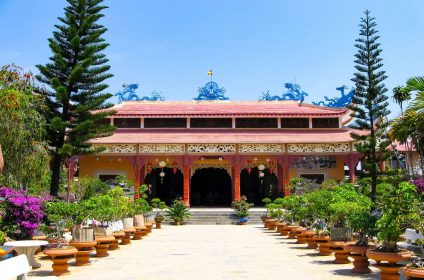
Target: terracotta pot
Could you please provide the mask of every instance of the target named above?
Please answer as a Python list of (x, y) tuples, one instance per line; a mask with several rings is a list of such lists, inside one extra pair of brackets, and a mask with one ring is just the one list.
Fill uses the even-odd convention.
[[(297, 242), (295, 243), (302, 244), (308, 243), (308, 239), (310, 243), (314, 243), (313, 239), (311, 238), (315, 235), (315, 231), (305, 229), (301, 231), (301, 232), (297, 237)], [(306, 248), (310, 249), (309, 244)], [(312, 247), (314, 247), (313, 244)]]
[(151, 233), (152, 231), (153, 224), (148, 222), (145, 222), (145, 226), (147, 227), (148, 231), (148, 233)]
[(416, 279), (424, 279), (424, 268), (415, 268), (408, 266), (406, 266), (403, 270), (404, 273), (408, 280), (409, 279), (411, 278)]
[(331, 249), (334, 253), (335, 258), (334, 263), (339, 264), (345, 264), (350, 263), (349, 256), (349, 251), (345, 249), (345, 245), (349, 245), (353, 243), (352, 242), (336, 241), (331, 241), (329, 242), (330, 246), (330, 251)]
[(148, 229), (147, 227), (143, 225), (144, 226), (136, 226), (134, 227), (136, 230), (138, 234), (139, 232), (141, 236), (146, 236), (148, 233)]
[(287, 223), (279, 222), (277, 224), (276, 231), (281, 234), (281, 233), (283, 229), (286, 224)]
[(126, 234), (125, 235), (122, 239), (121, 245), (127, 245), (131, 244), (131, 238), (134, 234), (136, 232), (135, 228), (131, 228), (133, 229), (125, 229), (122, 231)]
[(269, 221), (268, 223), (268, 227), (266, 227), (270, 230), (275, 230), (277, 226), (278, 221), (276, 220), (272, 220), (274, 221)]
[[(404, 266), (396, 263), (399, 262), (408, 260), (411, 256), (410, 252), (406, 250), (402, 250), (396, 253), (379, 252), (372, 249), (368, 249), (366, 253), (367, 257), (376, 261), (377, 263), (372, 266), (374, 266), (381, 270), (381, 280), (394, 280), (399, 279), (399, 270)], [(388, 262), (386, 263), (380, 263), (382, 262)]]
[(104, 257), (108, 256), (108, 251), (107, 253), (110, 244), (115, 240), (115, 237), (113, 236), (97, 236), (96, 239), (97, 245), (95, 246), (96, 250), (96, 257)]
[(289, 233), (288, 234), (288, 239), (295, 239), (296, 237), (295, 232), (294, 234), (295, 230), (299, 227), (295, 225), (291, 225), (293, 226), (288, 226)]
[(119, 232), (112, 233), (112, 236), (116, 239), (109, 245), (108, 250), (114, 250), (119, 249), (119, 245), (122, 240), (122, 239), (125, 235), (126, 234), (122, 231), (117, 231)]
[(164, 217), (162, 216), (156, 216), (155, 219), (156, 228), (159, 229), (161, 228), (161, 225), (164, 220)]
[(76, 257), (76, 262), (73, 264), (76, 266), (81, 266), (90, 264), (89, 255), (94, 250), (94, 246), (98, 243), (95, 241), (70, 241), (70, 245), (75, 247), (78, 251)]
[(68, 266), (68, 261), (75, 257), (77, 255), (78, 251), (75, 247), (71, 246), (67, 246), (69, 247), (57, 248), (53, 248), (44, 250), (43, 253), (51, 258), (52, 263), (53, 261), (52, 268), (53, 270), (51, 274), (55, 276), (58, 276), (69, 273), (71, 272), (68, 270), (69, 264)]
[(354, 268), (352, 269), (352, 273), (361, 274), (367, 274), (371, 273), (371, 269), (369, 267), (370, 263), (367, 256), (366, 255), (367, 250), (370, 249), (370, 246), (357, 246), (350, 244), (346, 245), (345, 246), (345, 250), (349, 251), (349, 257), (353, 258), (354, 259), (353, 264)]
[(269, 223), (278, 221), (275, 219), (265, 219), (264, 223), (264, 227), (267, 228), (269, 227)]
[(330, 240), (329, 236), (314, 236), (313, 239), (317, 244), (319, 247), (319, 252), (318, 254), (322, 256), (328, 256), (332, 254), (332, 250), (331, 252), (330, 247), (329, 240)]

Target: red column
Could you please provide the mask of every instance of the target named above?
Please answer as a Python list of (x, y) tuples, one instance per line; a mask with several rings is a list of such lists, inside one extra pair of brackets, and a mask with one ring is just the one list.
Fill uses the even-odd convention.
[(141, 160), (141, 156), (136, 156), (134, 164), (134, 173), (135, 177), (134, 188), (134, 199), (140, 198), (139, 197), (138, 191), (141, 184), (141, 171), (142, 165)]
[(277, 173), (277, 180), (278, 180), (277, 184), (277, 189), (278, 195), (281, 195), (284, 189), (284, 183), (283, 179), (284, 175), (283, 162), (283, 160), (278, 160)]
[(348, 158), (349, 176), (349, 182), (351, 183), (355, 183), (355, 177), (356, 161), (355, 156), (351, 155)]
[(379, 165), (380, 172), (385, 172), (386, 170), (386, 162), (384, 161), (382, 162), (380, 162)]
[(283, 161), (282, 172), (283, 176), (284, 194), (285, 196), (289, 196), (290, 195), (289, 180), (290, 180), (289, 175), (289, 159), (287, 158), (286, 157)]
[(183, 178), (184, 182), (183, 187), (183, 199), (184, 203), (188, 206), (190, 206), (190, 165), (188, 160), (186, 159), (184, 160), (183, 169)]
[(235, 161), (234, 168), (234, 179), (233, 177), (234, 182), (234, 186), (233, 199), (238, 200), (239, 200), (241, 195), (240, 184), (240, 174), (241, 170), (240, 165), (240, 161), (238, 157), (237, 157)]

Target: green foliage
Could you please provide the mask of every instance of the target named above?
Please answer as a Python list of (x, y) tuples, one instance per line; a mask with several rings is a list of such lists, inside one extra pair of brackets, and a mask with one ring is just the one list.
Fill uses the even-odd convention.
[(366, 161), (364, 167), (371, 178), (371, 198), (374, 202), (376, 198), (377, 172), (377, 165), (388, 158), (389, 154), (386, 147), (390, 144), (386, 136), (387, 123), (384, 119), (391, 113), (388, 109), (388, 98), (385, 94), (387, 91), (383, 82), (387, 77), (385, 71), (381, 70), (383, 66), (380, 55), (381, 51), (378, 33), (376, 26), (375, 18), (371, 17), (369, 11), (365, 11), (365, 16), (361, 19), (360, 28), (360, 35), (356, 42), (355, 47), (359, 50), (355, 56), (355, 69), (357, 70), (352, 81), (355, 82), (355, 94), (352, 100), (352, 104), (347, 107), (353, 111), (354, 122), (349, 127), (367, 133), (352, 132), (351, 137), (360, 143), (355, 145), (357, 150), (366, 156)]
[(110, 66), (106, 64), (108, 60), (104, 52), (108, 45), (102, 37), (107, 30), (98, 21), (104, 16), (102, 12), (106, 7), (101, 5), (102, 0), (68, 0), (68, 6), (64, 8), (65, 16), (59, 18), (60, 24), (55, 25), (56, 30), (48, 41), (51, 50), (50, 63), (43, 65), (37, 65), (40, 74), (36, 76), (37, 80), (47, 87), (39, 88), (38, 92), (44, 96), (47, 107), (45, 115), (47, 122), (47, 137), (49, 146), (52, 147), (52, 168), (51, 195), (58, 196), (60, 172), (65, 159), (72, 155), (99, 152), (90, 144), (89, 139), (107, 136), (114, 130), (113, 126), (99, 122), (115, 112), (106, 110), (113, 105), (105, 102), (113, 95), (102, 92), (109, 86), (103, 82), (112, 76), (109, 72)]
[(262, 199), (262, 201), (265, 205), (266, 206), (272, 202), (273, 201), (269, 198), (266, 198)]
[(376, 232), (375, 225), (376, 221), (376, 217), (371, 214), (369, 209), (357, 209), (351, 212), (347, 217), (347, 225), (360, 235), (355, 245), (360, 246), (368, 246), (368, 238), (371, 236), (375, 236)]
[(339, 186), (338, 182), (334, 179), (332, 178), (331, 178), (324, 180), (321, 184), (321, 188), (324, 189), (333, 189)]
[(403, 182), (398, 185), (392, 185), (390, 190), (388, 190), (378, 199), (378, 205), (382, 212), (381, 218), (376, 222), (377, 236), (383, 243), (380, 249), (381, 251), (390, 252), (397, 252), (397, 247), (396, 242), (399, 241), (400, 235), (404, 232), (406, 228), (410, 227), (419, 222), (422, 218), (420, 214), (420, 203), (417, 195), (415, 186), (406, 182)]
[(71, 187), (71, 191), (76, 195), (76, 199), (79, 200), (84, 200), (88, 199), (93, 196), (105, 194), (109, 189), (110, 191), (110, 186), (104, 182), (97, 178), (87, 177), (80, 177), (77, 181), (73, 181)]
[(41, 187), (39, 183), (49, 174), (49, 155), (44, 142), (45, 126), (45, 120), (40, 112), (44, 105), (40, 96), (33, 94), (32, 83), (33, 81), (31, 72), (24, 73), (22, 68), (15, 65), (5, 65), (0, 70), (0, 146), (2, 150), (5, 164), (3, 172), (4, 177), (3, 180), (4, 184), (8, 186), (16, 185), (29, 191), (35, 193), (30, 189), (38, 189)]
[(164, 201), (162, 201), (158, 198), (154, 198), (151, 200), (151, 204), (154, 209), (155, 207), (156, 215), (157, 216), (162, 216), (161, 213), (162, 210), (167, 208), (167, 207)]
[(246, 196), (242, 196), (239, 200), (234, 200), (231, 205), (231, 206), (234, 210), (236, 215), (240, 218), (247, 217), (249, 216), (249, 210), (253, 205), (253, 203), (249, 203)]
[(146, 199), (141, 198), (139, 198), (134, 201), (134, 214), (137, 215), (141, 214), (146, 215), (150, 214), (153, 208), (149, 204)]
[(190, 217), (191, 215), (188, 208), (187, 207), (182, 201), (178, 200), (174, 200), (171, 206), (166, 209), (166, 216), (172, 219), (176, 222), (182, 222), (186, 219)]
[(5, 233), (2, 231), (0, 231), (0, 246), (4, 244), (6, 237)]
[(411, 99), (411, 95), (410, 90), (406, 87), (398, 86), (394, 88), (393, 89), (393, 98), (395, 101), (395, 102), (399, 104), (402, 113), (403, 115), (403, 103)]
[(46, 212), (48, 220), (56, 224), (61, 223), (67, 228), (71, 228), (75, 225), (81, 225), (90, 215), (85, 207), (78, 203), (70, 203), (62, 201), (51, 201), (45, 203)]
[(295, 193), (296, 189), (296, 186), (301, 185), (302, 185), (306, 182), (305, 181), (303, 178), (299, 177), (294, 177), (296, 178), (290, 178), (289, 183), (289, 188), (291, 193)]

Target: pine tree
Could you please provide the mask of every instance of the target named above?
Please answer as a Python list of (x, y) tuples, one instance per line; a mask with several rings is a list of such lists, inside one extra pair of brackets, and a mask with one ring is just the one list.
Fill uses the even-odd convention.
[(108, 73), (110, 68), (107, 64), (108, 60), (103, 52), (109, 46), (101, 36), (108, 30), (97, 22), (104, 16), (101, 12), (108, 7), (101, 5), (103, 0), (67, 0), (68, 6), (64, 8), (65, 16), (57, 19), (61, 22), (56, 26), (52, 36), (49, 40), (49, 45), (53, 55), (49, 58), (50, 62), (45, 65), (36, 65), (41, 74), (36, 76), (37, 80), (48, 87), (39, 89), (40, 93), (45, 94), (47, 106), (47, 128), (48, 140), (52, 156), (51, 168), (52, 172), (50, 195), (57, 196), (60, 182), (60, 173), (65, 160), (72, 155), (99, 152), (89, 143), (90, 139), (110, 135), (115, 127), (101, 122), (104, 118), (112, 114), (112, 110), (107, 112), (101, 110), (109, 108), (113, 105), (106, 102), (112, 95), (102, 92), (109, 86), (103, 82), (114, 75)]
[(390, 143), (386, 137), (387, 122), (386, 117), (390, 112), (387, 108), (389, 104), (387, 101), (388, 97), (384, 94), (388, 91), (383, 82), (387, 77), (385, 71), (381, 70), (383, 66), (380, 55), (382, 51), (378, 42), (380, 37), (377, 34), (375, 18), (370, 17), (370, 11), (364, 11), (365, 17), (361, 18), (360, 29), (360, 33), (355, 45), (358, 51), (355, 55), (355, 67), (357, 71), (352, 80), (355, 84), (355, 95), (349, 108), (353, 111), (352, 115), (355, 119), (349, 127), (362, 131), (352, 132), (350, 136), (359, 142), (356, 145), (357, 150), (365, 156), (366, 162), (364, 167), (371, 178), (371, 198), (373, 202), (376, 198), (377, 174), (377, 165), (386, 160), (388, 156), (387, 147)]

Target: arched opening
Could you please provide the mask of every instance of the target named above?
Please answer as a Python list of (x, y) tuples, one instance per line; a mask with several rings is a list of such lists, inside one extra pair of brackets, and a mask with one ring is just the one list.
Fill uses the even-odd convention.
[(191, 179), (191, 193), (190, 206), (206, 206), (210, 207), (217, 206), (222, 206), (229, 207), (231, 203), (232, 199), (231, 184), (231, 178), (226, 170), (218, 168), (205, 168), (197, 169), (193, 175)]
[[(182, 198), (183, 194), (183, 176), (182, 172), (178, 168), (174, 174), (173, 168), (155, 168), (149, 173), (145, 176), (145, 184), (150, 185), (151, 189), (149, 196), (149, 198), (158, 198), (166, 202), (167, 206), (171, 204), (173, 200)], [(164, 176), (162, 178), (161, 174), (162, 170), (164, 172)]]
[(270, 173), (268, 169), (262, 171), (264, 175), (263, 177), (259, 177), (259, 169), (256, 167), (250, 169), (250, 173), (247, 168), (242, 170), (240, 176), (240, 184), (241, 194), (246, 196), (248, 201), (254, 203), (255, 206), (263, 205), (262, 199), (267, 197), (273, 200), (278, 197), (278, 187), (277, 189), (278, 181), (276, 176), (274, 173)]

